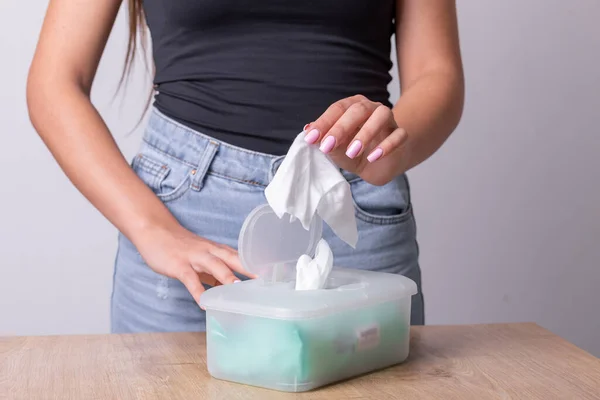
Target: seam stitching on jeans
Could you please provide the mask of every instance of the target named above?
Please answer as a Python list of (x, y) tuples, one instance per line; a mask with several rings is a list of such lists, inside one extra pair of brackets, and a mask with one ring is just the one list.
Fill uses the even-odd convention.
[(222, 174), (213, 171), (209, 171), (208, 170), (207, 175), (213, 175), (213, 176), (233, 181), (258, 187), (265, 188), (267, 185), (255, 181), (245, 180), (241, 179)]
[(167, 157), (173, 160), (181, 163), (192, 168), (196, 167), (197, 166), (186, 161), (172, 155), (168, 153), (154, 145), (150, 143), (145, 139), (142, 139), (142, 141), (154, 150)]
[(412, 207), (413, 206), (409, 205), (406, 211), (401, 214), (393, 216), (377, 216), (369, 214), (364, 211), (355, 203), (354, 203), (356, 214), (355, 212), (357, 218), (365, 222), (380, 225), (391, 225), (398, 224), (404, 222), (412, 217)]

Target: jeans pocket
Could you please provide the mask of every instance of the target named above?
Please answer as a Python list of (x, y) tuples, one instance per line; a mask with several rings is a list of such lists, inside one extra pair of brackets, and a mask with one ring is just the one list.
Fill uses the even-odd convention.
[(166, 156), (162, 154), (148, 145), (144, 145), (134, 158), (131, 164), (133, 170), (144, 183), (164, 202), (172, 201), (184, 195), (189, 189), (191, 185), (191, 178), (196, 169), (184, 163)]
[(391, 182), (383, 186), (375, 186), (368, 183), (361, 179), (352, 180), (350, 184), (357, 218), (365, 222), (379, 225), (396, 224), (406, 221), (412, 216), (412, 208), (410, 200), (410, 193), (406, 176), (402, 175)]

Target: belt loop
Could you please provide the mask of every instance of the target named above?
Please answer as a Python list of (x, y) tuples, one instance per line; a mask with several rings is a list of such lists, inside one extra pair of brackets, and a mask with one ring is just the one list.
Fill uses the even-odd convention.
[(268, 176), (269, 183), (271, 182), (282, 162), (285, 157), (286, 156), (279, 156), (275, 158), (274, 158), (271, 163), (271, 167), (269, 173), (269, 178)]
[(213, 159), (219, 146), (217, 142), (210, 140), (205, 148), (198, 165), (193, 176), (192, 182), (191, 186), (192, 190), (199, 191), (202, 189), (204, 182), (204, 178)]

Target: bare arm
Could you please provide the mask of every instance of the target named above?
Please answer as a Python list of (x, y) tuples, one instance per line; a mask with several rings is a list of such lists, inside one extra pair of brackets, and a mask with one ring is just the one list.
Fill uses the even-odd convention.
[(397, 124), (408, 132), (403, 170), (407, 170), (422, 162), (438, 150), (458, 124), (462, 114), (464, 99), (464, 82), (459, 43), (455, 0), (398, 0), (396, 21), (397, 25), (396, 36), (398, 63), (402, 95), (394, 107), (393, 112)]
[[(229, 267), (243, 272), (234, 250), (202, 240), (181, 227), (165, 206), (135, 174), (121, 153), (101, 117), (90, 101), (90, 91), (99, 62), (122, 0), (106, 0), (94, 2), (75, 0), (51, 0), (29, 75), (27, 87), (27, 100), (32, 123), (68, 177), (90, 202), (136, 245), (150, 266), (158, 272), (182, 280), (197, 300), (203, 289), (199, 277), (206, 278), (209, 273), (223, 283), (231, 283), (235, 278)], [(214, 257), (222, 259), (223, 263), (205, 261)]]
[(114, 0), (93, 3), (81, 1), (53, 0), (50, 4), (30, 72), (27, 88), (27, 96), (30, 116), (34, 126), (66, 174), (81, 192), (121, 231), (132, 239), (145, 227), (158, 223), (172, 225), (177, 223), (157, 197), (137, 178), (120, 152), (102, 119), (92, 104), (89, 97), (93, 79), (108, 36), (117, 13), (120, 1)]

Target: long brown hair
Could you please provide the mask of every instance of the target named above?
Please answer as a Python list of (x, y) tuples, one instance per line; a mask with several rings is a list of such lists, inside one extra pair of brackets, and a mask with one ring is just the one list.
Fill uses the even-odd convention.
[[(127, 79), (131, 73), (138, 47), (138, 37), (142, 50), (142, 57), (147, 70), (147, 33), (146, 20), (142, 4), (143, 0), (127, 0), (128, 4), (129, 35), (127, 49), (120, 81), (117, 87), (117, 91), (122, 88)], [(133, 129), (137, 128), (142, 121), (151, 104), (155, 88), (153, 88), (150, 92), (143, 110), (138, 121)], [(152, 65), (152, 77), (154, 74), (154, 65)], [(134, 133), (133, 130), (129, 132)]]
[(145, 17), (142, 5), (142, 0), (128, 0), (129, 35), (126, 56), (124, 61), (124, 65), (119, 85), (120, 87), (129, 75), (131, 71), (138, 46), (138, 36), (140, 37), (141, 41), (142, 50), (145, 56), (146, 50), (146, 24)]

